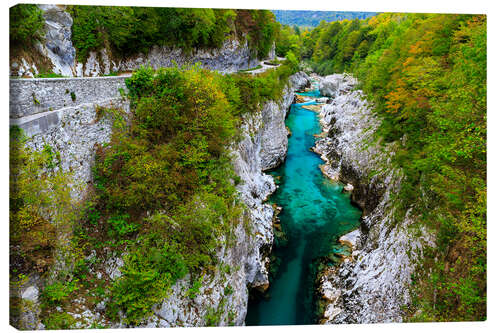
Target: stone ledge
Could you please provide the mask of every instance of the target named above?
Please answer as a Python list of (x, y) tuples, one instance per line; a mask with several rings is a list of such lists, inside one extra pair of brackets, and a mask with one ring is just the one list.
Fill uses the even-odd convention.
[(110, 106), (114, 105), (114, 102), (120, 102), (121, 97), (117, 98), (112, 98), (94, 102), (92, 103), (82, 103), (78, 105), (66, 107), (52, 111), (48, 111), (10, 120), (10, 126), (19, 126), (27, 137), (33, 137), (34, 135), (46, 133), (46, 132), (55, 127), (60, 126), (60, 120), (62, 116), (66, 111), (73, 110), (85, 107), (95, 107), (96, 105), (103, 106)]

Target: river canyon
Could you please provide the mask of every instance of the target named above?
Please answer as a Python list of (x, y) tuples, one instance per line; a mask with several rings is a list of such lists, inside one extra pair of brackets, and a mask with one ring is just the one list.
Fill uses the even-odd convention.
[[(292, 104), (286, 122), (291, 134), (288, 144), (288, 152), (285, 162), (279, 167), (271, 172), (279, 186), (270, 199), (271, 204), (282, 207), (277, 227), (280, 232), (275, 237), (272, 268), (274, 275), (271, 280), (269, 289), (264, 295), (257, 295), (250, 301), (246, 325), (278, 325), (313, 324), (317, 322), (314, 303), (314, 288), (319, 258), (333, 255), (347, 250), (337, 243), (338, 238), (358, 226), (361, 212), (350, 203), (350, 194), (343, 191), (344, 186), (329, 179), (322, 174), (319, 167), (323, 162), (317, 154), (311, 151), (321, 130), (317, 113), (303, 106), (319, 104), (313, 100), (303, 103)], [(318, 83), (314, 82), (312, 91), (297, 94), (313, 99), (322, 97), (318, 89)]]

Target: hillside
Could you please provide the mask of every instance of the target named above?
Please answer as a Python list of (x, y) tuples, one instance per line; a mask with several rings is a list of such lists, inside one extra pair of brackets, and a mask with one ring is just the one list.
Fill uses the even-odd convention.
[(297, 10), (271, 10), (275, 15), (278, 22), (284, 25), (294, 26), (295, 25), (300, 26), (315, 27), (319, 25), (321, 21), (331, 22), (336, 21), (359, 19), (366, 19), (377, 14), (373, 12), (353, 12), (331, 11), (319, 11)]
[(207, 8), (195, 9), (177, 8), (62, 5), (17, 5), (10, 9), (10, 65), (11, 76), (29, 77), (86, 76), (108, 75), (135, 70), (147, 63), (156, 68), (170, 66), (174, 63), (179, 64), (200, 62), (204, 67), (225, 72), (254, 67), (258, 64), (257, 59), (263, 59), (273, 52), (273, 45), (279, 26), (271, 12), (266, 10), (214, 9)]
[(426, 226), (436, 237), (436, 246), (427, 249), (414, 278), (414, 302), (408, 313), (419, 313), (413, 320), (447, 321), (458, 320), (485, 320), (486, 304), (486, 15), (416, 14), (384, 13), (363, 21), (334, 22), (316, 29), (302, 36), (301, 42), (314, 46), (313, 55), (303, 54), (303, 59), (307, 61), (317, 73), (326, 74), (349, 72), (359, 77), (361, 88), (373, 106), (373, 112), (381, 121), (376, 137), (388, 147), (396, 147), (391, 165), (403, 171), (404, 176), (401, 188), (394, 196), (395, 209), (393, 223), (398, 227), (408, 216), (414, 219), (413, 226)]

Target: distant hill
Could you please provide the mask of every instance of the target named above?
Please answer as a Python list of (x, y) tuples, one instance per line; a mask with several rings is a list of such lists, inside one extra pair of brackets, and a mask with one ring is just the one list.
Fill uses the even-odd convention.
[(347, 19), (364, 19), (378, 14), (374, 12), (353, 12), (331, 11), (318, 11), (296, 10), (272, 10), (276, 17), (277, 21), (285, 25), (309, 26), (314, 27), (318, 25), (323, 20), (327, 22), (337, 21)]

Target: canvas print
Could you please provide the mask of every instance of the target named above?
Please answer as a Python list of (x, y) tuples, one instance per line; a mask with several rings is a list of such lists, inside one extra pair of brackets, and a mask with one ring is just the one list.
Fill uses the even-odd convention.
[(482, 321), (486, 319), (486, 15), (146, 7), (19, 4), (10, 8), (10, 253), (10, 325), (22, 330), (196, 326), (317, 325), (332, 324), (449, 321)]

